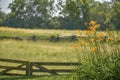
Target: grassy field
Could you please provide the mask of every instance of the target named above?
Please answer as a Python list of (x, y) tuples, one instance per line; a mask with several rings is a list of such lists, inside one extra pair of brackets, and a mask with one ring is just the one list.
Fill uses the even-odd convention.
[[(48, 40), (39, 40), (34, 42), (34, 41), (27, 40), (17, 41), (19, 40), (7, 39), (3, 39), (5, 40), (0, 40), (0, 52), (1, 58), (6, 58), (22, 60), (35, 61), (51, 61), (55, 62), (60, 61), (73, 61), (71, 62), (77, 61), (76, 56), (75, 50), (71, 47), (73, 46), (75, 42), (69, 42), (71, 41), (66, 42), (66, 41), (55, 42), (51, 42)], [(48, 37), (55, 34), (66, 35), (70, 35), (75, 31), (59, 30), (38, 30), (22, 29), (6, 28), (2, 28), (4, 27), (0, 28), (0, 36), (23, 36), (27, 37), (28, 36), (32, 36), (33, 34), (39, 36), (43, 36)]]
[[(31, 61), (46, 62), (76, 62), (77, 60), (77, 56), (76, 52), (73, 48), (72, 46), (76, 43), (74, 42), (67, 41), (69, 42), (63, 41), (55, 42), (51, 42), (48, 40), (40, 40), (33, 42), (35, 41), (25, 40), (19, 41), (11, 39), (2, 39), (4, 40), (0, 40), (0, 58), (14, 59), (19, 60)], [(37, 30), (23, 29), (5, 28), (1, 27), (0, 30), (0, 36), (13, 37), (13, 36), (28, 37), (33, 35), (40, 36), (50, 37), (50, 36), (55, 34), (66, 35), (71, 35), (76, 32), (75, 31), (59, 30)], [(11, 77), (12, 76), (1, 76), (0, 79), (3, 80), (27, 80), (60, 80), (73, 80), (71, 76), (67, 75), (60, 75), (58, 76), (44, 76), (36, 77), (32, 76), (32, 77), (19, 76), (15, 76)]]
[[(16, 59), (19, 60), (34, 61), (32, 62), (36, 61), (41, 62), (39, 61), (46, 62), (77, 62), (79, 58), (80, 57), (82, 56), (84, 58), (80, 58), (84, 60), (85, 58), (89, 57), (90, 54), (88, 54), (91, 50), (89, 46), (83, 47), (80, 46), (78, 50), (73, 48), (74, 43), (75, 44), (79, 44), (78, 41), (64, 41), (52, 42), (48, 40), (40, 40), (36, 41), (26, 40), (19, 40), (7, 39), (4, 39), (0, 40), (0, 58)], [(60, 36), (71, 35), (76, 34), (76, 31), (64, 30), (47, 30), (37, 29), (33, 30), (29, 29), (22, 29), (8, 28), (0, 27), (0, 36), (11, 36), (9, 37), (17, 36), (21, 36), (28, 37), (33, 35), (40, 36), (50, 37), (52, 35), (59, 34)], [(14, 77), (8, 76), (0, 76), (0, 79), (3, 80), (38, 80), (74, 80), (72, 76), (70, 75), (59, 75), (57, 76), (46, 76), (32, 77), (12, 76)], [(102, 47), (100, 51), (103, 51), (104, 54), (103, 48), (107, 48), (105, 51), (105, 52), (111, 54), (114, 47), (114, 50), (116, 50), (120, 49), (120, 47), (119, 43), (114, 43), (114, 45), (112, 45), (112, 47), (107, 43), (103, 43), (101, 47)], [(111, 31), (110, 34), (113, 34), (108, 37), (114, 37), (112, 38), (118, 39), (120, 34), (120, 32), (118, 31)], [(84, 32), (83, 34), (82, 32), (82, 36), (85, 36)], [(85, 51), (82, 51), (83, 50)]]
[(0, 80), (74, 80), (74, 79), (73, 75), (56, 75), (52, 76), (0, 76)]
[(73, 46), (74, 42), (57, 42), (41, 41), (35, 41), (37, 42), (32, 41), (28, 41), (24, 40), (25, 41), (8, 40), (1, 40), (0, 43), (0, 57), (3, 58), (17, 59), (20, 60), (35, 61), (51, 61), (55, 62), (59, 61), (63, 62), (61, 61), (65, 62), (64, 61), (66, 62), (67, 60), (68, 62), (73, 61), (71, 62), (77, 61), (76, 56), (77, 58), (77, 55), (75, 51), (72, 47), (72, 44)]
[(52, 35), (58, 34), (62, 36), (63, 34), (63, 36), (68, 35), (70, 35), (75, 34), (75, 30), (57, 30), (43, 29), (26, 29), (16, 28), (4, 27), (0, 27), (0, 36), (25, 36), (25, 37), (34, 35), (39, 36), (43, 36), (48, 37)]

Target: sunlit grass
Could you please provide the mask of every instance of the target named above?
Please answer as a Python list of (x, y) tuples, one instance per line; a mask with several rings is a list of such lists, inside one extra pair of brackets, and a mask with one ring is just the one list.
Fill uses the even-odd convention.
[(59, 61), (74, 61), (78, 60), (76, 58), (76, 54), (73, 48), (72, 49), (72, 45), (75, 43), (71, 42), (72, 43), (68, 42), (55, 42), (57, 43), (46, 41), (39, 41), (35, 42), (31, 41), (24, 41), (8, 40), (1, 40), (0, 43), (0, 55), (1, 55), (0, 57), (5, 58), (25, 60), (34, 61), (56, 61), (54, 62)]
[[(60, 36), (66, 36), (75, 35), (79, 36), (79, 32), (75, 30), (56, 30), (50, 29), (52, 30), (48, 29), (26, 29), (18, 28), (4, 27), (0, 27), (0, 36), (8, 36), (12, 37), (17, 36), (21, 36), (26, 37), (36, 35), (37, 36), (50, 37), (51, 35), (55, 35), (58, 34)], [(118, 38), (120, 34), (120, 31), (109, 31), (110, 34), (113, 34), (108, 36), (115, 36), (113, 37)], [(86, 36), (84, 32), (85, 31), (80, 30), (81, 34), (81, 36)], [(97, 33), (100, 33), (102, 31), (97, 31)]]
[[(77, 59), (76, 57), (78, 54), (73, 48), (72, 46), (77, 43), (68, 41), (67, 42), (65, 41), (55, 42), (51, 42), (47, 40), (42, 40), (34, 42), (35, 41), (29, 41), (25, 40), (21, 41), (13, 40), (0, 40), (0, 57), (5, 58), (18, 59), (22, 60), (37, 61), (49, 61), (49, 58), (52, 61), (77, 61)], [(67, 30), (50, 30), (44, 29), (46, 30), (40, 29), (33, 29), (35, 30), (29, 29), (12, 28), (8, 27), (0, 27), (0, 36), (13, 36), (17, 35), (18, 36), (23, 36), (24, 34), (25, 38), (27, 36), (32, 36), (30, 35), (35, 34), (39, 36), (46, 36), (54, 34), (58, 34), (62, 36), (67, 35), (75, 34), (78, 35), (76, 31), (72, 30), (71, 31)], [(115, 31), (111, 31), (111, 33), (112, 35), (109, 36), (115, 36), (117, 39), (119, 36), (120, 32)], [(108, 44), (102, 44), (105, 45), (100, 47), (105, 47), (108, 49), (105, 51), (110, 52), (111, 52), (112, 49), (111, 48)], [(79, 54), (85, 54), (82, 51), (83, 47), (79, 47)], [(90, 47), (84, 47), (85, 49), (85, 51), (90, 52)], [(81, 36), (85, 36), (85, 35), (84, 31), (81, 31)], [(116, 47), (116, 46), (118, 47), (119, 45), (112, 45)], [(100, 32), (99, 30), (98, 35)], [(102, 48), (101, 51), (103, 51)]]
[(16, 28), (4, 27), (0, 27), (0, 36), (30, 36), (34, 35), (39, 36), (44, 36), (48, 37), (52, 35), (59, 34), (60, 36), (71, 35), (75, 34), (75, 30), (57, 30), (43, 29), (28, 29)]

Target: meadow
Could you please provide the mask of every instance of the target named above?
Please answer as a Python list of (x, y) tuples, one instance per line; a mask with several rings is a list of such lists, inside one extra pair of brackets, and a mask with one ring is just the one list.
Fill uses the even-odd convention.
[[(72, 46), (74, 45), (74, 42), (66, 41), (52, 42), (48, 40), (40, 40), (36, 41), (28, 40), (23, 40), (5, 39), (1, 39), (0, 42), (0, 58), (13, 59), (18, 60), (22, 60), (34, 62), (36, 61), (41, 62), (77, 62), (77, 56), (76, 52)], [(24, 37), (29, 37), (33, 35), (40, 36), (48, 37), (48, 38), (52, 35), (58, 34), (63, 35), (71, 35), (76, 32), (75, 31), (59, 30), (38, 30), (22, 29), (8, 28), (1, 27), (0, 30), (0, 36), (11, 37), (15, 36)], [(46, 76), (34, 77), (29, 77), (13, 76), (15, 77), (7, 76), (1, 76), (0, 79), (5, 80), (7, 79), (12, 80), (22, 80), (26, 79), (31, 80), (35, 79), (36, 80), (56, 80), (68, 79), (70, 80), (70, 75), (61, 75), (59, 76)]]
[[(89, 46), (82, 46), (79, 43), (79, 41), (61, 41), (63, 40), (56, 42), (52, 42), (48, 40), (39, 40), (35, 41), (29, 40), (23, 40), (5, 39), (1, 39), (0, 42), (0, 58), (14, 59), (21, 60), (29, 61), (50, 62), (78, 62), (78, 60), (81, 60), (86, 63), (87, 61), (86, 62), (87, 57), (88, 59), (92, 52), (91, 51), (91, 47)], [(35, 30), (27, 29), (19, 29), (11, 28), (5, 27), (7, 28), (1, 27), (0, 28), (0, 37), (3, 36), (11, 36), (11, 37), (15, 36), (28, 37), (33, 35), (40, 36), (50, 37), (51, 35), (55, 35), (57, 34), (61, 36), (69, 35), (73, 35), (73, 34), (77, 35), (75, 30), (51, 30), (33, 29)], [(59, 75), (57, 76), (51, 76), (33, 77), (22, 77), (22, 78), (18, 76), (11, 77), (7, 76), (1, 76), (0, 79), (4, 80), (8, 79), (15, 80), (15, 79), (20, 80), (25, 80), (23, 79), (32, 80), (74, 80), (72, 75)], [(117, 41), (115, 42), (106, 42), (108, 43), (102, 42), (103, 43), (99, 46), (101, 47), (100, 50), (103, 54), (101, 55), (106, 54), (111, 55), (113, 52), (113, 50), (118, 51), (120, 48), (119, 42)], [(119, 31), (111, 31), (108, 33), (113, 34), (108, 36), (111, 37), (118, 41), (120, 33)], [(85, 36), (85, 35), (82, 30), (81, 36)], [(73, 45), (77, 45), (76, 44), (81, 46), (73, 46)], [(100, 33), (101, 31), (97, 32)], [(94, 52), (93, 54), (95, 54)], [(77, 48), (79, 49), (76, 49)]]
[[(36, 61), (56, 61), (54, 62), (59, 61), (77, 61), (75, 51), (72, 47), (74, 44), (74, 42), (67, 41), (51, 42), (48, 40), (40, 40), (36, 41), (28, 40), (22, 40), (22, 41), (10, 39), (3, 39), (5, 40), (0, 40), (0, 52), (1, 56), (0, 57), (3, 58), (17, 59), (21, 60)], [(63, 33), (62, 30), (32, 30), (19, 29), (9, 28), (0, 28), (0, 36), (23, 36), (27, 37), (28, 36), (32, 36), (33, 34), (39, 36), (47, 36), (51, 37), (49, 36), (56, 34), (65, 35), (63, 34), (69, 35), (67, 34), (71, 35), (74, 31), (71, 31), (63, 30)], [(32, 35), (31, 33), (32, 31)]]

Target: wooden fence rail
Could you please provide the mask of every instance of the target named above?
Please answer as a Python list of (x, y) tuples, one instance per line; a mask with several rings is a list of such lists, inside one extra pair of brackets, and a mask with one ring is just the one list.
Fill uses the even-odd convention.
[[(32, 73), (37, 73), (41, 72), (44, 73), (48, 73), (52, 75), (56, 75), (60, 73), (69, 73), (74, 71), (75, 70), (75, 66), (77, 66), (81, 64), (77, 62), (34, 62), (24, 61), (18, 60), (6, 59), (0, 58), (0, 62), (8, 64), (6, 63), (15, 63), (20, 65), (15, 66), (17, 65), (11, 65), (13, 66), (9, 65), (6, 65), (0, 64), (0, 74), (3, 75), (7, 75), (5, 74), (10, 75), (12, 75), (10, 74), (17, 75), (13, 73), (8, 72), (14, 70), (24, 71), (26, 73), (24, 74), (16, 74), (19, 75), (29, 75), (29, 76), (34, 74)], [(51, 66), (55, 68), (50, 69)], [(68, 68), (69, 67), (71, 68)]]
[[(34, 40), (32, 41), (41, 40), (47, 40), (54, 41), (67, 40), (77, 40), (79, 38), (87, 38), (85, 39), (90, 38), (98, 38), (96, 37), (92, 37), (88, 36), (90, 37), (84, 36), (71, 35), (67, 36), (59, 36), (61, 35), (54, 36), (52, 35), (48, 37), (42, 36), (38, 36), (35, 35), (31, 36), (10, 36), (12, 37), (6, 36), (0, 36), (0, 39), (9, 39), (22, 40)], [(104, 39), (107, 39), (109, 37), (105, 36)]]
[[(3, 69), (0, 73), (2, 75), (6, 74), (11, 75), (13, 73), (8, 73), (9, 71), (16, 70), (25, 71), (26, 75), (29, 75), (28, 70), (27, 66), (28, 68), (29, 66), (29, 62), (28, 61), (16, 60), (10, 59), (6, 59), (0, 58), (0, 62), (2, 62), (7, 65), (4, 65), (0, 64), (0, 69)], [(18, 64), (16, 65), (11, 65), (13, 64)], [(17, 74), (14, 74), (14, 75), (18, 75)], [(10, 65), (8, 65), (9, 62)], [(22, 74), (18, 74), (19, 75), (20, 75)], [(25, 66), (25, 67), (24, 68), (24, 66)]]

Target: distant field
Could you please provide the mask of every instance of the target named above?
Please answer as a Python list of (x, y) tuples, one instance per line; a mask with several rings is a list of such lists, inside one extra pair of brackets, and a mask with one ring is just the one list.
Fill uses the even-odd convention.
[[(38, 61), (68, 61), (68, 62), (73, 61), (71, 62), (77, 61), (77, 55), (75, 50), (74, 50), (72, 46), (76, 43), (74, 42), (68, 42), (64, 41), (56, 42), (51, 42), (47, 40), (40, 40), (35, 42), (33, 41), (29, 41), (25, 40), (21, 41), (11, 40), (1, 40), (0, 43), (0, 52), (1, 56), (0, 57), (3, 58), (17, 59), (21, 60)], [(33, 35), (42, 36), (50, 37), (50, 36), (55, 34), (64, 35), (70, 35), (75, 34), (75, 31), (63, 30), (50, 30), (34, 29), (36, 30), (28, 29), (18, 29), (5, 27), (4, 29), (4, 27), (0, 27), (0, 36), (25, 36), (25, 37)]]
[[(18, 28), (4, 27), (0, 27), (0, 36), (13, 36), (11, 37), (16, 36), (21, 36), (26, 37), (34, 35), (38, 36), (42, 36), (49, 37), (52, 35), (57, 35), (57, 34), (61, 36), (66, 36), (69, 35), (67, 36), (72, 35), (78, 35), (77, 32), (78, 34), (77, 30), (56, 30), (50, 29), (52, 30), (48, 29), (26, 29)], [(119, 37), (120, 33), (120, 31), (110, 31), (113, 36), (114, 34), (114, 37)], [(82, 30), (81, 35), (81, 36), (85, 36), (85, 35)], [(101, 32), (100, 30), (99, 32)]]
[(34, 35), (39, 36), (44, 36), (48, 37), (52, 35), (57, 35), (55, 34), (64, 35), (62, 36), (66, 35), (70, 35), (75, 34), (75, 30), (56, 30), (42, 29), (26, 29), (16, 28), (4, 27), (0, 27), (0, 36), (27, 36), (25, 37)]
[[(9, 59), (22, 60), (34, 62), (34, 61), (37, 62), (77, 62), (77, 54), (75, 50), (72, 46), (76, 43), (74, 42), (67, 41), (69, 42), (63, 41), (55, 42), (51, 42), (48, 40), (40, 40), (33, 42), (35, 41), (27, 40), (22, 40), (22, 41), (10, 39), (2, 39), (4, 40), (0, 40), (0, 58), (5, 58)], [(8, 37), (17, 36), (21, 36), (28, 37), (32, 35), (41, 36), (50, 37), (50, 36), (55, 34), (66, 35), (71, 35), (76, 32), (75, 31), (59, 30), (37, 30), (23, 29), (5, 28), (0, 28), (0, 36), (10, 36)], [(67, 79), (72, 80), (70, 76), (68, 75), (69, 76), (64, 75), (66, 76), (55, 76), (31, 77), (17, 77), (1, 76), (0, 79), (5, 80), (3, 79), (20, 80), (25, 80), (23, 79), (33, 80), (33, 78), (37, 80), (62, 80)], [(6, 64), (2, 63), (3, 65), (7, 65)]]
[(3, 58), (17, 59), (22, 60), (37, 61), (56, 61), (54, 62), (59, 61), (77, 61), (76, 56), (77, 58), (77, 55), (75, 51), (72, 47), (74, 44), (74, 42), (57, 42), (41, 41), (34, 42), (32, 41), (25, 41), (27, 40), (23, 41), (9, 40), (1, 40), (0, 43), (0, 57)]

